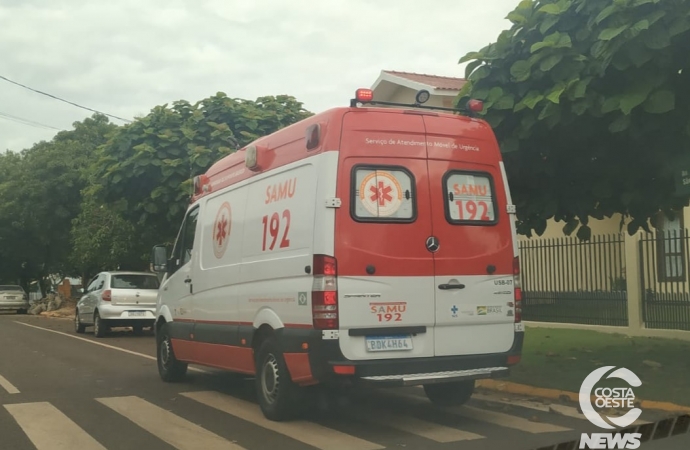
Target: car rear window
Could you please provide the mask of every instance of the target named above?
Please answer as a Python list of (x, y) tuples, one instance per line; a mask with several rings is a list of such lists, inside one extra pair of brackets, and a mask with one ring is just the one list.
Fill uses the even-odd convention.
[(0, 292), (9, 292), (20, 293), (24, 293), (23, 289), (19, 286), (14, 286), (2, 285), (4, 286), (0, 286)]
[(446, 174), (443, 181), (445, 190), (446, 202), (446, 216), (449, 223), (458, 224), (488, 225), (497, 223), (497, 210), (493, 179), (489, 173), (453, 171)]
[(159, 281), (157, 276), (139, 275), (112, 275), (111, 280), (110, 287), (114, 289), (152, 289), (157, 290), (159, 287)]
[(351, 212), (355, 220), (365, 222), (413, 222), (416, 216), (415, 178), (406, 168), (390, 166), (357, 166), (353, 168)]

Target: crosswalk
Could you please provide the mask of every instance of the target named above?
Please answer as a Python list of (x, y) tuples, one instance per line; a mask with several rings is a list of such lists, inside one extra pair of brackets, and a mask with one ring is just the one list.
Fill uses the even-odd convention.
[[(118, 425), (136, 427), (161, 441), (161, 449), (251, 450), (270, 447), (257, 444), (256, 434), (281, 440), (275, 442), (293, 442), (291, 448), (354, 450), (381, 450), (393, 447), (389, 436), (396, 435), (401, 443), (407, 436), (429, 445), (422, 448), (433, 448), (434, 444), (461, 443), (465, 445), (482, 442), (489, 443), (507, 430), (515, 430), (527, 435), (543, 435), (558, 441), (574, 435), (579, 427), (548, 423), (482, 408), (483, 403), (474, 401), (473, 405), (445, 408), (426, 415), (425, 408), (432, 408), (424, 397), (411, 393), (395, 394), (398, 402), (404, 402), (408, 406), (400, 408), (371, 405), (341, 412), (337, 419), (325, 425), (316, 418), (286, 422), (275, 422), (265, 419), (256, 403), (215, 391), (182, 392), (173, 407), (163, 399), (147, 399), (137, 396), (100, 397), (80, 400), (97, 415), (115, 414), (125, 419)], [(101, 430), (93, 430), (94, 422), (80, 423), (80, 418), (72, 418), (49, 402), (8, 403), (5, 399), (4, 409), (14, 420), (15, 431), (23, 433), (37, 450), (109, 450), (119, 447), (108, 439), (109, 434)], [(188, 411), (191, 407), (207, 409), (199, 417)], [(359, 436), (352, 432), (360, 424), (369, 431)], [(350, 421), (350, 426), (338, 430), (337, 421)], [(439, 411), (451, 418), (439, 421), (435, 420)], [(200, 419), (214, 417), (215, 423), (205, 423)], [(127, 429), (117, 430), (114, 435), (129, 434)], [(380, 405), (385, 405), (387, 401), (379, 400)], [(113, 426), (104, 421), (103, 427)], [(248, 437), (251, 431), (255, 437)]]

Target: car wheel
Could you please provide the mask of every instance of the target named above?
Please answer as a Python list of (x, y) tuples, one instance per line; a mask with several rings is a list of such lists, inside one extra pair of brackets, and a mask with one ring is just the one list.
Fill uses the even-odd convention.
[(104, 322), (100, 317), (99, 313), (97, 311), (94, 316), (94, 336), (97, 337), (104, 337), (106, 332), (106, 326)]
[(274, 338), (269, 337), (260, 347), (256, 360), (256, 368), (255, 387), (260, 407), (263, 413), (268, 420), (279, 421), (288, 420), (296, 416), (300, 411), (300, 406), (304, 403), (300, 401), (304, 393), (303, 389), (293, 383), (281, 352), (279, 352)]
[(82, 324), (79, 317), (79, 312), (77, 309), (75, 312), (75, 332), (80, 334), (85, 332), (85, 325)]
[(157, 362), (159, 374), (162, 380), (166, 382), (175, 382), (182, 381), (185, 377), (187, 371), (188, 365), (176, 359), (172, 345), (167, 323), (161, 326), (160, 331), (157, 335)]
[(459, 406), (468, 402), (474, 392), (475, 384), (474, 380), (464, 381), (435, 384), (424, 385), (424, 389), (427, 396), (432, 403), (438, 406)]

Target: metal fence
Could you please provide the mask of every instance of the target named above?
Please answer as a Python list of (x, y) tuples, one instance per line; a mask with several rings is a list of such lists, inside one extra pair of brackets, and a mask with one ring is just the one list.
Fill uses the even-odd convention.
[(690, 255), (690, 235), (687, 229), (665, 231), (658, 231), (644, 235), (639, 242), (639, 254), (641, 278), (642, 306), (643, 318), (646, 328), (684, 330), (690, 330), (690, 285), (688, 263)]
[(619, 234), (592, 236), (591, 241), (583, 242), (575, 237), (566, 237), (525, 241), (520, 242), (521, 267), (524, 298), (523, 319), (533, 321), (587, 324), (594, 325), (628, 326), (627, 294), (626, 290), (624, 237)]

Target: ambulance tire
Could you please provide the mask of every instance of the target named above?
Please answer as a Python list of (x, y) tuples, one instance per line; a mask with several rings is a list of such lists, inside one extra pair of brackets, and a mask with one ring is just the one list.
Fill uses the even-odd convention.
[(278, 346), (274, 337), (269, 337), (260, 345), (255, 362), (256, 368), (255, 387), (259, 405), (265, 417), (273, 421), (286, 421), (294, 418), (301, 412), (304, 405), (304, 390), (292, 382), (289, 372), (282, 353), (278, 350)]
[(188, 365), (177, 360), (172, 346), (167, 324), (163, 324), (156, 336), (157, 346), (157, 363), (159, 374), (162, 380), (166, 382), (178, 382), (184, 380), (188, 369)]
[(443, 407), (448, 406), (459, 406), (468, 402), (474, 392), (475, 384), (473, 379), (468, 381), (463, 381), (444, 383), (424, 385), (425, 392), (430, 401), (435, 405)]

